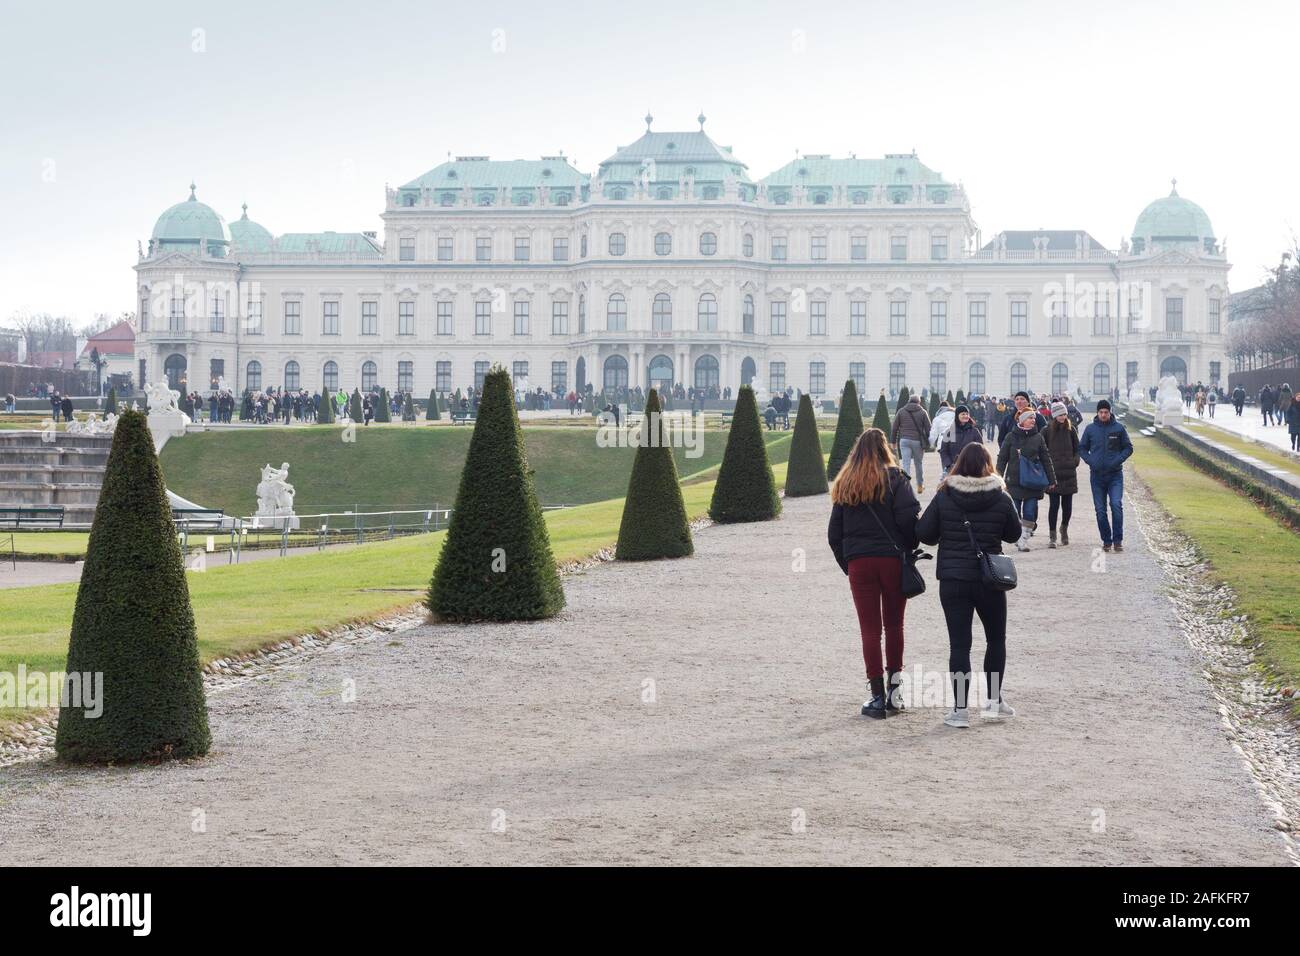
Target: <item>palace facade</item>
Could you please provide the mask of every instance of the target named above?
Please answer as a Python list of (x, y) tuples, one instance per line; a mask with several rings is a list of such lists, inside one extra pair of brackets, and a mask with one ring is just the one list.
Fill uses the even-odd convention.
[(833, 399), (849, 377), (867, 398), (903, 387), (1006, 394), (1022, 388), (1100, 395), (1172, 374), (1185, 381), (1226, 381), (1224, 331), (1229, 265), (1205, 211), (1173, 190), (1141, 210), (1129, 238), (1113, 251), (1079, 229), (1008, 231), (983, 240), (965, 190), (908, 153), (868, 159), (805, 155), (757, 180), (734, 153), (705, 134), (702, 115), (696, 132), (646, 132), (585, 174), (561, 155), (507, 162), (462, 155), (385, 194), (382, 241), (375, 232), (273, 233), (244, 215), (231, 222), (191, 195), (161, 214), (135, 266), (140, 318), (135, 353), (139, 385), (166, 376), (175, 389), (202, 390), (224, 378), (231, 388), (402, 389), (421, 395), (479, 384), (488, 367), (511, 368), (519, 387), (558, 389), (613, 386), (792, 386)]

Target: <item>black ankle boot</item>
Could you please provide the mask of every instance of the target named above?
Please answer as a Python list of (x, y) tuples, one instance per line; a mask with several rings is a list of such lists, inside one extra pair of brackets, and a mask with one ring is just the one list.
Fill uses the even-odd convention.
[(883, 677), (870, 678), (870, 684), (872, 699), (864, 703), (861, 711), (862, 715), (875, 719), (884, 719), (887, 715), (887, 710), (885, 694), (885, 682)]
[(902, 698), (900, 683), (900, 671), (886, 671), (885, 683), (886, 695), (886, 709), (889, 714), (898, 714), (905, 708)]

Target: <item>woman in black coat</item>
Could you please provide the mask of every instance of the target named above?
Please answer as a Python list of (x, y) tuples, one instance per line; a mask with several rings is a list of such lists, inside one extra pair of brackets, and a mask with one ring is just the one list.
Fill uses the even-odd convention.
[[(883, 431), (871, 427), (859, 436), (830, 489), (833, 507), (828, 530), (828, 542), (841, 569), (849, 576), (850, 589), (859, 619), (862, 649), (872, 697), (862, 706), (862, 715), (880, 719), (901, 709), (901, 693), (897, 692), (898, 676), (903, 669), (903, 620), (907, 600), (902, 593), (901, 571), (904, 554), (910, 554), (917, 544), (916, 524), (920, 506), (910, 486), (910, 479), (899, 467)], [(881, 654), (882, 621), (885, 634), (885, 660)]]
[[(1037, 412), (1027, 409), (1017, 414), (1015, 427), (1010, 429), (1003, 440), (997, 462), (997, 473), (1003, 477), (1007, 490), (1021, 517), (1022, 533), (1016, 545), (1019, 551), (1029, 551), (1028, 539), (1036, 528), (1039, 502), (1045, 491), (1052, 491), (1056, 482), (1053, 463), (1042, 433), (1046, 423), (1040, 429)], [(1044, 469), (1048, 482), (1046, 489), (1026, 488), (1020, 484), (1020, 461), (1022, 457), (1038, 462)]]
[(954, 691), (954, 710), (944, 718), (945, 725), (962, 728), (969, 727), (967, 692), (972, 679), (970, 661), (973, 615), (978, 614), (986, 636), (985, 670), (987, 697), (982, 716), (992, 719), (1015, 716), (1015, 710), (1002, 700), (1001, 689), (1005, 670), (1007, 606), (1006, 592), (984, 586), (981, 564), (971, 538), (984, 553), (1000, 554), (1002, 542), (1016, 542), (1023, 531), (1020, 518), (982, 443), (965, 446), (916, 527), (920, 542), (938, 545), (936, 576), (940, 583), (940, 599), (948, 628), (950, 647), (949, 669)]
[(957, 405), (953, 426), (941, 440), (939, 451), (942, 466), (945, 473), (951, 469), (957, 457), (965, 446), (972, 443), (982, 443), (982, 435), (979, 425), (972, 417), (969, 407), (964, 404)]

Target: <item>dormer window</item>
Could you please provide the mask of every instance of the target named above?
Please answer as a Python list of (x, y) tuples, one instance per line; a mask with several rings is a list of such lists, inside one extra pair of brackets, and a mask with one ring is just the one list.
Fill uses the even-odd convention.
[(551, 178), (552, 172), (550, 168), (545, 168), (542, 172), (542, 178)]
[(458, 178), (457, 172), (454, 169), (447, 172), (447, 178), (454, 180)]
[(672, 189), (669, 187), (660, 187), (657, 191), (656, 197), (660, 200), (668, 200), (672, 199)]
[(865, 204), (867, 200), (867, 194), (862, 191), (855, 191), (852, 196), (852, 200), (853, 204), (860, 205)]
[(531, 204), (531, 195), (525, 192), (515, 194), (514, 201), (515, 206), (525, 206)]
[(441, 206), (448, 207), (454, 205), (455, 199), (455, 194), (451, 192), (443, 192), (440, 197), (440, 202)]
[(827, 194), (819, 192), (814, 197), (814, 204), (821, 205), (826, 204), (828, 199)]
[(896, 171), (895, 175), (897, 183), (906, 183), (906, 169), (899, 167)]
[(773, 195), (772, 200), (774, 204), (783, 205), (788, 202), (788, 194), (782, 192), (778, 192)]
[(565, 206), (569, 204), (570, 198), (569, 193), (565, 192), (556, 193), (555, 200), (556, 205)]
[(941, 204), (947, 202), (947, 193), (943, 190), (937, 190), (930, 194), (934, 203)]
[(715, 200), (719, 198), (719, 192), (717, 187), (713, 186), (706, 186), (703, 191), (703, 199), (708, 200)]
[(415, 195), (409, 193), (404, 196), (403, 205), (407, 207), (415, 207)]
[(477, 198), (476, 201), (479, 206), (489, 206), (493, 205), (494, 198), (492, 193), (480, 193)]
[(626, 198), (626, 193), (624, 189), (621, 188), (617, 188), (611, 191), (611, 199), (618, 200), (622, 200)]

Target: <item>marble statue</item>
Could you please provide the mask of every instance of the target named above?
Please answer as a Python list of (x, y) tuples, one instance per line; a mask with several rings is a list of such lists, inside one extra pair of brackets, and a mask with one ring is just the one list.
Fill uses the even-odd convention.
[(148, 407), (148, 425), (154, 441), (156, 452), (160, 452), (162, 448), (170, 438), (184, 435), (186, 428), (191, 422), (190, 418), (178, 408), (179, 392), (170, 388), (164, 381), (145, 385)]
[(1148, 399), (1145, 386), (1139, 381), (1135, 380), (1129, 389), (1128, 396), (1130, 403), (1135, 406), (1140, 406), (1145, 405)]
[(1156, 396), (1156, 422), (1164, 426), (1182, 425), (1184, 414), (1182, 395), (1176, 378), (1171, 375), (1161, 377)]
[(289, 464), (285, 462), (277, 469), (267, 464), (261, 470), (261, 479), (257, 486), (258, 509), (256, 514), (257, 524), (265, 526), (298, 528), (298, 520), (293, 512), (295, 490), (293, 486), (287, 482)]

